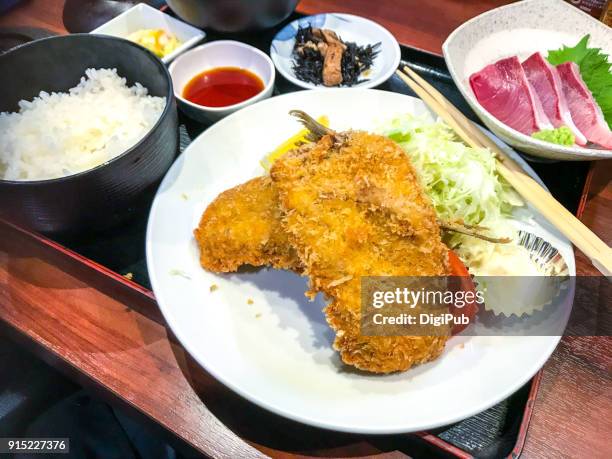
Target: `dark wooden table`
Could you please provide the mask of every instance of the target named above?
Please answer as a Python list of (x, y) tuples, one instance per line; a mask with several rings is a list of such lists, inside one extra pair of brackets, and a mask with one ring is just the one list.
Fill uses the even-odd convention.
[[(273, 415), (232, 394), (193, 362), (167, 329), (152, 297), (146, 292), (136, 293), (96, 275), (95, 271), (59, 254), (51, 247), (42, 247), (32, 237), (0, 224), (0, 328), (47, 361), (98, 392), (103, 397), (152, 422), (159, 430), (207, 455), (217, 457), (260, 457), (266, 455), (287, 458), (313, 456), (336, 457), (359, 457), (373, 455), (404, 457), (415, 454), (429, 458), (427, 447), (412, 436), (374, 437), (333, 433), (301, 425)], [(612, 389), (609, 382), (612, 365), (612, 345), (610, 337), (566, 337), (561, 343), (545, 367), (538, 397), (523, 451), (523, 457), (612, 457)], [(340, 11), (364, 15), (385, 24), (404, 44), (437, 53), (449, 32), (462, 22), (484, 11), (508, 2), (503, 0), (442, 0), (426, 2), (419, 0), (303, 0), (299, 7), (300, 12)], [(579, 212), (583, 221), (610, 245), (612, 237), (612, 187), (610, 183), (611, 161), (593, 163), (588, 180), (590, 186)], [(58, 33), (66, 33), (62, 21), (63, 0), (25, 0), (22, 4), (0, 18), (0, 27), (42, 27)], [(597, 274), (585, 257), (576, 252), (578, 274)]]

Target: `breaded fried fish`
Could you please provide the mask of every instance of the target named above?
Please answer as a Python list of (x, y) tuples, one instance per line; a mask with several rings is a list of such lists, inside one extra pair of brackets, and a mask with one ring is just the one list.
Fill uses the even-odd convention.
[[(306, 275), (310, 276), (311, 294), (323, 292), (332, 300), (325, 311), (328, 322), (336, 332), (335, 346), (344, 362), (366, 371), (385, 373), (405, 370), (416, 364), (429, 361), (439, 356), (448, 337), (406, 336), (397, 337), (365, 336), (360, 335), (361, 294), (361, 276), (431, 276), (448, 274), (448, 249), (442, 242), (434, 209), (422, 189), (410, 161), (398, 145), (384, 137), (363, 132), (332, 133), (319, 131), (319, 135), (327, 133), (313, 146), (292, 151), (277, 160), (271, 168), (271, 177), (277, 188), (283, 215), (283, 226), (298, 254)], [(311, 125), (313, 133), (317, 133), (317, 127)]]
[(281, 226), (277, 192), (269, 176), (261, 176), (223, 192), (210, 204), (203, 214), (198, 228), (193, 231), (200, 249), (200, 261), (202, 266), (210, 271), (221, 272), (233, 272), (243, 265), (247, 264), (255, 266), (272, 266), (276, 268), (298, 270), (299, 262), (295, 252), (289, 243), (287, 234)]

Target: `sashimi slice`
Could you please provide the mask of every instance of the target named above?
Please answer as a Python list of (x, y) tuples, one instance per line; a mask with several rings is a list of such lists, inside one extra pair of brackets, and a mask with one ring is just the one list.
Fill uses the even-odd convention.
[(479, 103), (494, 116), (499, 120), (514, 129), (528, 135), (540, 130), (553, 128), (545, 113), (537, 96), (528, 81), (524, 71), (518, 58), (514, 56), (496, 62), (471, 75), (469, 80), (472, 89)]
[(522, 63), (527, 79), (536, 93), (549, 120), (555, 128), (565, 126), (571, 130), (575, 137), (576, 144), (581, 145), (585, 145), (587, 140), (582, 133), (576, 126), (573, 120), (566, 101), (561, 84), (560, 78), (555, 68), (548, 63), (541, 53), (537, 52), (532, 55)]
[(575, 124), (585, 136), (588, 141), (598, 144), (607, 149), (612, 149), (612, 133), (604, 119), (601, 110), (595, 101), (591, 93), (582, 79), (578, 65), (573, 62), (567, 62), (556, 66), (562, 84), (562, 88)]

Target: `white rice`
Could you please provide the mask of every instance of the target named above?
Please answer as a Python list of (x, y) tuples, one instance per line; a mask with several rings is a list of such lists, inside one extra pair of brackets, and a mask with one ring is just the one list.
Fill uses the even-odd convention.
[(131, 87), (127, 86), (125, 78), (118, 76), (116, 69), (87, 69), (79, 84), (67, 93), (48, 93), (43, 91), (31, 101), (20, 100), (18, 113), (0, 113), (0, 178), (8, 180), (41, 180), (67, 176), (93, 168), (114, 158), (133, 146), (150, 130), (160, 117), (166, 103), (165, 98), (146, 95), (149, 90), (138, 83)]

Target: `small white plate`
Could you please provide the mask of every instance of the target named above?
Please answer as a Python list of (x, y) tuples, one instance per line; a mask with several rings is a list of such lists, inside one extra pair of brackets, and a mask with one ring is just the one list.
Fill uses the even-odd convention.
[(535, 139), (511, 128), (498, 120), (478, 103), (469, 85), (469, 76), (501, 58), (517, 55), (521, 61), (538, 50), (546, 55), (547, 51), (557, 49), (564, 45), (573, 46), (586, 34), (590, 34), (589, 47), (601, 47), (604, 53), (612, 56), (612, 29), (562, 0), (525, 0), (489, 11), (468, 21), (452, 32), (443, 45), (443, 52), (447, 65), (455, 83), (467, 101), (486, 126), (504, 141), (520, 150), (535, 156), (556, 160), (590, 160), (602, 158), (612, 158), (612, 151), (574, 146), (561, 146)]
[(350, 88), (370, 88), (380, 85), (390, 78), (399, 65), (401, 54), (398, 42), (388, 30), (373, 21), (355, 15), (335, 13), (328, 13), (310, 16), (298, 19), (288, 24), (276, 34), (271, 45), (270, 54), (277, 69), (286, 79), (298, 86), (309, 89), (327, 87), (306, 82), (297, 78), (293, 69), (293, 50), (296, 33), (299, 27), (311, 26), (333, 30), (342, 40), (364, 46), (369, 44), (373, 45), (380, 42), (380, 50), (365, 81)]
[(142, 29), (162, 29), (174, 35), (182, 44), (174, 51), (161, 59), (166, 65), (170, 62), (177, 56), (192, 47), (206, 36), (205, 32), (170, 16), (146, 4), (140, 3), (107, 22), (90, 32), (92, 34), (97, 34), (108, 35), (126, 39), (132, 33)]
[[(221, 192), (264, 172), (259, 160), (302, 127), (287, 113), (292, 109), (302, 109), (314, 116), (328, 115), (333, 129), (373, 129), (380, 123), (402, 113), (425, 114), (430, 113), (420, 99), (385, 91), (329, 89), (296, 92), (268, 99), (234, 113), (210, 127), (194, 140), (174, 164), (164, 179), (153, 202), (148, 224), (146, 247), (148, 271), (158, 304), (170, 328), (191, 355), (212, 375), (245, 398), (280, 415), (318, 427), (351, 432), (384, 434), (417, 431), (453, 423), (487, 409), (523, 386), (546, 361), (559, 341), (559, 336), (455, 336), (449, 341), (443, 354), (439, 359), (399, 374), (373, 375), (353, 371), (342, 364), (332, 346), (333, 334), (321, 310), (325, 304), (320, 294), (312, 304), (304, 295), (308, 281), (293, 272), (263, 269), (220, 275), (206, 271), (199, 265), (199, 250), (192, 234), (205, 208)], [(522, 211), (533, 217), (529, 231), (542, 237), (559, 250), (574, 276), (575, 266), (572, 245), (529, 206)], [(514, 151), (495, 140), (534, 177), (535, 173)]]

